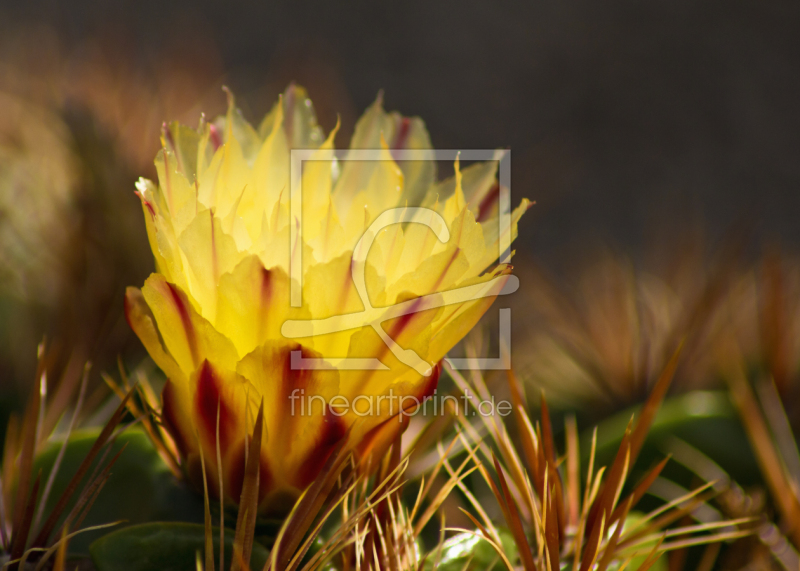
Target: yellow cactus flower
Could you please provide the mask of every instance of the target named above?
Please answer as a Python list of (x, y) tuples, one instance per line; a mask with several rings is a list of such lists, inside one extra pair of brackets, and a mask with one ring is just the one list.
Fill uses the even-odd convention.
[[(316, 476), (334, 447), (340, 444), (363, 458), (389, 443), (403, 426), (396, 418), (400, 409), (434, 393), (443, 356), (471, 329), (511, 277), (509, 264), (497, 264), (499, 245), (515, 239), (518, 220), (529, 204), (526, 200), (511, 213), (511, 224), (498, 224), (496, 162), (474, 164), (447, 181), (436, 182), (435, 163), (421, 160), (396, 162), (392, 154), (403, 149), (430, 150), (430, 142), (422, 120), (384, 112), (380, 97), (357, 124), (350, 150), (377, 149), (380, 161), (331, 160), (337, 128), (326, 138), (317, 123), (311, 103), (302, 89), (291, 85), (257, 129), (244, 120), (230, 97), (228, 115), (195, 130), (176, 124), (165, 126), (156, 164), (159, 184), (142, 179), (137, 184), (157, 269), (140, 289), (128, 288), (125, 309), (130, 324), (168, 380), (163, 392), (163, 421), (174, 438), (189, 480), (201, 482), (201, 451), (212, 493), (237, 504), (242, 488), (246, 432), (252, 430), (260, 403), (264, 406), (259, 504), (262, 512), (285, 509)], [(302, 208), (292, 208), (291, 149), (317, 149), (301, 171)], [(448, 294), (455, 291), (469, 292), (469, 297)], [(300, 303), (291, 303), (294, 286)], [(362, 365), (379, 360), (378, 368)]]

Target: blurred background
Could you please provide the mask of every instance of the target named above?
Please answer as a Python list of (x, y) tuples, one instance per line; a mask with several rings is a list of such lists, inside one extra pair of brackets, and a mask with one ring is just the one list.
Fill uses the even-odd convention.
[(792, 255), (800, 243), (800, 40), (800, 4), (790, 0), (763, 2), (696, 0), (647, 1), (403, 2), (207, 2), (1, 0), (0, 13), (0, 415), (19, 407), (35, 374), (37, 345), (46, 335), (52, 376), (77, 375), (87, 357), (95, 363), (94, 374), (143, 359), (144, 351), (125, 323), (121, 308), (125, 285), (140, 285), (153, 268), (134, 182), (140, 176), (153, 177), (161, 123), (177, 119), (195, 125), (202, 110), (210, 117), (225, 110), (224, 84), (232, 89), (247, 118), (257, 122), (291, 80), (307, 87), (326, 132), (342, 117), (338, 146), (346, 146), (358, 115), (384, 90), (386, 107), (425, 119), (435, 148), (511, 148), (513, 204), (524, 196), (537, 201), (524, 220), (516, 246), (523, 291), (514, 296), (514, 363), (541, 386), (556, 386), (567, 376), (578, 401), (597, 397), (611, 408), (640, 399), (679, 332), (697, 331), (696, 355), (676, 382), (710, 384), (715, 376), (709, 357), (716, 332), (729, 328), (718, 316), (719, 299), (737, 304), (741, 346), (784, 367), (787, 387), (792, 386), (798, 360), (760, 334), (764, 320), (778, 316), (785, 339), (797, 339), (797, 281)]

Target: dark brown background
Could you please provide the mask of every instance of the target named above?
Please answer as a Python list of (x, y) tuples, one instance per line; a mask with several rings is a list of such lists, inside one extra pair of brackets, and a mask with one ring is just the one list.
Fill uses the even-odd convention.
[(691, 219), (702, 221), (712, 238), (743, 214), (760, 225), (759, 233), (794, 243), (800, 238), (800, 112), (800, 43), (800, 4), (790, 0), (760, 2), (697, 0), (660, 1), (404, 2), (105, 2), (3, 2), (3, 27), (36, 20), (53, 23), (68, 46), (90, 37), (108, 37), (146, 64), (189, 41), (208, 44), (217, 54), (227, 83), (242, 94), (253, 118), (266, 110), (276, 94), (291, 79), (309, 87), (325, 127), (331, 128), (339, 111), (345, 124), (343, 145), (357, 115), (384, 88), (388, 107), (425, 118), (435, 146), (446, 148), (509, 147), (512, 151), (513, 193), (538, 201), (523, 229), (519, 247), (557, 263), (581, 248), (587, 237), (606, 237), (631, 248), (646, 242), (655, 226), (679, 234)]

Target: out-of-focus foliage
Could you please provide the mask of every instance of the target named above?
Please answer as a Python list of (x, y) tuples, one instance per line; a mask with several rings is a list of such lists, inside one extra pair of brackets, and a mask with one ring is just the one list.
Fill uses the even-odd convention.
[[(96, 542), (91, 547), (92, 557), (99, 571), (150, 571), (156, 569), (163, 571), (181, 571), (195, 569), (194, 562), (196, 552), (204, 550), (205, 532), (203, 525), (182, 523), (159, 523), (142, 524), (117, 532), (112, 532)], [(268, 550), (255, 542), (249, 564), (251, 569), (261, 570), (268, 561)], [(232, 560), (235, 537), (231, 529), (223, 535), (225, 550), (224, 558), (228, 561)], [(212, 528), (213, 543), (215, 551), (219, 551), (219, 530)]]
[(67, 125), (50, 109), (39, 107), (13, 95), (0, 92), (0, 236), (0, 286), (6, 295), (14, 295), (26, 301), (49, 305), (57, 305), (60, 292), (55, 277), (66, 273), (69, 262), (68, 243), (77, 229), (74, 197), (77, 181), (75, 158), (72, 153), (71, 139)]
[(720, 387), (721, 366), (728, 358), (723, 340), (731, 334), (754, 362), (765, 358), (759, 320), (768, 293), (756, 279), (760, 271), (760, 262), (749, 264), (743, 256), (741, 242), (730, 239), (720, 251), (709, 256), (696, 244), (638, 264), (627, 256), (602, 251), (577, 267), (568, 279), (555, 279), (542, 269), (532, 269), (521, 280), (527, 317), (519, 328), (515, 355), (521, 375), (529, 384), (546, 390), (553, 401), (594, 411), (595, 415), (642, 401), (669, 358), (670, 348), (683, 339), (685, 351), (676, 374), (675, 390), (684, 391)]
[(198, 121), (201, 105), (210, 111), (224, 106), (221, 65), (211, 42), (176, 37), (180, 47), (154, 61), (137, 60), (137, 52), (108, 38), (87, 38), (79, 45), (63, 43), (53, 29), (43, 25), (21, 25), (5, 31), (0, 41), (0, 364), (2, 409), (13, 407), (14, 399), (28, 392), (25, 386), (35, 370), (36, 346), (46, 334), (51, 340), (47, 367), (53, 379), (73, 363), (90, 358), (98, 365), (95, 370), (113, 369), (117, 357), (140, 359), (143, 353), (123, 318), (122, 303), (125, 285), (141, 282), (153, 268), (133, 186), (140, 173), (155, 173), (151, 160), (158, 148), (158, 133), (166, 117)]

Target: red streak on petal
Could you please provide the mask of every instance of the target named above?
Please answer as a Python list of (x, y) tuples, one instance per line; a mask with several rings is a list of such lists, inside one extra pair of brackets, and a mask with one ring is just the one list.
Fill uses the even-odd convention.
[(222, 140), (219, 132), (217, 128), (213, 124), (209, 124), (209, 139), (212, 145), (215, 152), (222, 144)]
[(438, 289), (441, 285), (443, 280), (449, 271), (449, 270), (461, 251), (461, 249), (457, 247), (453, 252), (452, 256), (448, 261), (444, 269), (440, 274), (433, 288), (433, 291), (438, 291)]
[(259, 325), (258, 336), (259, 340), (263, 339), (267, 332), (265, 331), (267, 318), (274, 293), (273, 275), (271, 271), (266, 269), (262, 265), (261, 272), (260, 308), (259, 315)]
[(294, 369), (291, 365), (291, 352), (299, 350), (303, 359), (310, 358), (314, 355), (305, 347), (294, 342), (282, 350), (283, 368), (283, 372), (281, 380), (281, 389), (283, 393), (282, 397), (286, 403), (290, 402), (288, 399), (295, 390), (304, 390), (309, 388), (309, 382), (314, 370), (301, 368)]
[(166, 142), (170, 149), (174, 151), (175, 147), (174, 138), (173, 140), (172, 134), (166, 122), (162, 122), (162, 132), (164, 136)]
[(355, 291), (355, 285), (352, 277), (354, 272), (355, 262), (352, 254), (350, 263), (346, 271), (335, 283), (340, 283), (341, 285), (338, 297), (338, 301), (339, 307), (347, 307), (351, 292)]
[(216, 444), (217, 413), (219, 408), (219, 431), (220, 447), (223, 453), (230, 443), (234, 424), (233, 413), (222, 398), (219, 385), (219, 381), (208, 361), (204, 361), (198, 376), (195, 399), (195, 408), (196, 416), (204, 431), (209, 445), (206, 449), (215, 450)]
[(491, 210), (499, 199), (499, 192), (500, 188), (499, 183), (495, 183), (483, 198), (478, 208), (478, 214), (476, 220), (478, 222), (482, 222), (487, 219)]
[(140, 199), (147, 208), (152, 218), (155, 219), (156, 214), (153, 206), (144, 196), (138, 189), (135, 193)]
[(165, 427), (175, 442), (178, 451), (182, 458), (186, 458), (189, 451), (186, 438), (180, 426), (179, 418), (177, 412), (176, 398), (174, 384), (168, 379), (162, 391), (162, 421)]
[(410, 131), (411, 121), (408, 117), (402, 117), (397, 128), (394, 141), (390, 147), (394, 150), (400, 150), (405, 149)]
[(316, 478), (335, 447), (345, 436), (347, 432), (344, 420), (331, 412), (329, 407), (325, 414), (320, 433), (316, 442), (297, 471), (296, 478), (296, 485), (302, 489), (306, 487)]
[(407, 327), (411, 324), (412, 320), (416, 317), (419, 311), (419, 307), (422, 303), (422, 298), (417, 297), (413, 305), (413, 310), (408, 313), (397, 318), (394, 321), (391, 326), (391, 331), (387, 331), (387, 334), (396, 341), (397, 339)]
[[(392, 320), (390, 326), (383, 328), (388, 336), (397, 343), (400, 336), (405, 329), (411, 324), (413, 319), (417, 315), (419, 306), (422, 304), (422, 298), (417, 297), (410, 312), (403, 315)], [(379, 354), (374, 356), (380, 360), (389, 353), (390, 349), (388, 345), (382, 344)]]
[(188, 301), (183, 294), (177, 287), (170, 283), (166, 282), (174, 304), (179, 314), (182, 323), (193, 361), (196, 365), (199, 361), (196, 337), (188, 305)]

